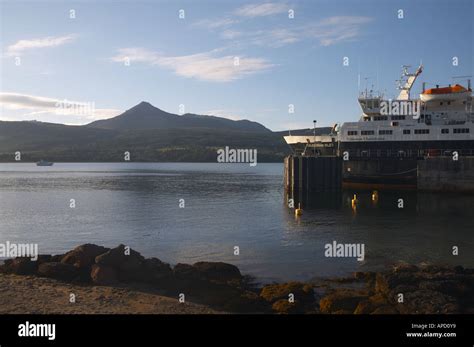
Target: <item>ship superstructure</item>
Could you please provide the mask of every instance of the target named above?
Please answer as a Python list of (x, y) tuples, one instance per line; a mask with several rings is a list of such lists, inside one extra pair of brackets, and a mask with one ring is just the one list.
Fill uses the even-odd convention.
[(407, 66), (403, 66), (403, 72), (399, 87), (400, 91), (398, 97), (393, 100), (384, 98), (384, 95), (365, 90), (358, 98), (362, 113), (358, 122), (345, 122), (340, 126), (335, 125), (332, 130), (325, 133), (317, 133), (316, 129), (285, 137), (286, 142), (292, 147), (295, 155), (310, 156), (343, 156), (343, 181), (348, 184), (377, 185), (417, 185), (419, 161), (437, 157), (474, 157), (474, 125), (473, 98), (470, 80), (467, 81), (467, 87), (457, 84), (426, 89), (424, 84), (419, 98), (411, 99), (412, 86), (424, 69), (421, 65), (411, 74)]
[(399, 88), (400, 92), (397, 98), (393, 100), (384, 98), (382, 94), (376, 94), (367, 90), (360, 94), (358, 100), (363, 113), (358, 122), (347, 122), (338, 127), (334, 127), (333, 131), (325, 135), (315, 135), (310, 133), (303, 135), (285, 137), (286, 142), (292, 147), (297, 154), (309, 155), (318, 154), (340, 155), (344, 152), (348, 153), (350, 158), (406, 158), (419, 159), (428, 156), (452, 155), (455, 150), (460, 155), (474, 155), (474, 127), (473, 98), (470, 80), (468, 80), (467, 87), (457, 84), (426, 89), (424, 84), (419, 98), (412, 99), (410, 95), (413, 85), (424, 69), (421, 64), (412, 74), (408, 70), (409, 66), (404, 66), (402, 78)]

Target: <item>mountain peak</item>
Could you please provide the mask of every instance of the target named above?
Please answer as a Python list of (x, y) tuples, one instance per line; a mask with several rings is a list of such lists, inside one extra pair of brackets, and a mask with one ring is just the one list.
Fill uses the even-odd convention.
[(141, 101), (141, 102), (133, 107), (134, 108), (146, 109), (150, 109), (151, 108), (155, 109), (157, 108), (150, 103), (146, 101)]
[(140, 103), (114, 118), (92, 122), (87, 126), (109, 129), (148, 129), (179, 129), (196, 128), (219, 129), (224, 129), (249, 132), (271, 132), (259, 123), (247, 121), (235, 121), (224, 118), (213, 116), (207, 116), (191, 114), (187, 114), (180, 116), (162, 110), (145, 101), (141, 101)]
[(136, 106), (142, 105), (153, 106), (152, 104), (146, 101), (142, 101)]

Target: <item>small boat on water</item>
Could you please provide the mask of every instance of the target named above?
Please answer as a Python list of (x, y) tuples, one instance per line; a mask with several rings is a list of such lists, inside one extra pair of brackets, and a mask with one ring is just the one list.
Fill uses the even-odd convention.
[(38, 166), (53, 166), (54, 163), (52, 162), (47, 161), (43, 160), (41, 160), (35, 164)]

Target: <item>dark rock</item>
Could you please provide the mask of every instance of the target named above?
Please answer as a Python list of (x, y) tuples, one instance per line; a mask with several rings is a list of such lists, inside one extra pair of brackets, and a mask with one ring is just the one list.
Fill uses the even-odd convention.
[(356, 314), (368, 314), (372, 312), (375, 308), (375, 307), (369, 300), (366, 300), (359, 302), (355, 309), (353, 313)]
[(224, 284), (199, 281), (200, 280), (191, 282), (185, 290), (187, 296), (191, 298), (195, 298), (197, 302), (207, 304), (216, 307), (222, 308), (229, 304), (229, 302), (237, 300), (242, 295), (242, 291), (238, 289)]
[(104, 247), (93, 244), (84, 244), (79, 246), (68, 252), (62, 258), (60, 262), (73, 265), (79, 268), (87, 268), (92, 266), (95, 262), (95, 258), (100, 255), (106, 253), (110, 249)]
[(260, 293), (260, 297), (266, 301), (270, 303), (274, 303), (279, 300), (288, 300), (290, 294), (293, 294), (295, 301), (297, 300), (302, 303), (310, 303), (315, 301), (314, 295), (314, 291), (311, 285), (300, 282), (290, 282), (286, 283), (267, 285), (263, 287)]
[(0, 270), (0, 272), (21, 275), (31, 275), (35, 274), (38, 268), (38, 261), (32, 261), (31, 258), (21, 257), (16, 257), (18, 258), (5, 260), (3, 265)]
[(44, 263), (39, 265), (38, 270), (38, 275), (42, 276), (61, 280), (66, 281), (71, 281), (79, 277), (79, 270), (75, 266), (58, 262), (50, 262)]
[(397, 304), (398, 300), (398, 295), (401, 294), (405, 295), (406, 293), (413, 292), (419, 290), (418, 286), (414, 285), (400, 284), (402, 285), (398, 285), (387, 293), (382, 294), (387, 297), (390, 302), (394, 304)]
[(354, 272), (354, 277), (356, 280), (369, 281), (375, 280), (376, 273), (374, 272), (363, 272), (357, 271), (359, 272)]
[(362, 301), (367, 300), (368, 296), (364, 292), (351, 290), (347, 289), (339, 289), (334, 292), (324, 297), (320, 301), (320, 309), (322, 313), (332, 313), (341, 310), (350, 311), (351, 313), (354, 312), (358, 305)]
[(144, 262), (145, 260), (135, 256), (129, 255), (118, 267), (114, 267), (118, 272), (118, 276), (120, 281), (126, 282), (137, 281), (146, 281), (146, 274), (144, 271)]
[(393, 272), (398, 273), (404, 272), (413, 273), (419, 271), (419, 268), (416, 266), (411, 264), (403, 263), (398, 263), (400, 264), (396, 264), (393, 268)]
[(39, 264), (37, 265), (44, 263), (50, 262), (52, 261), (52, 257), (51, 255), (41, 254), (43, 255), (38, 255), (38, 258), (36, 262)]
[(439, 281), (424, 281), (420, 283), (419, 288), (422, 289), (437, 291), (450, 296), (457, 297), (461, 297), (466, 295), (471, 291), (467, 284), (463, 283), (463, 281), (459, 280), (441, 280)]
[(256, 293), (249, 291), (244, 291), (238, 294), (230, 296), (222, 306), (222, 309), (225, 311), (237, 313), (260, 313), (269, 311), (267, 303), (259, 297)]
[(377, 293), (381, 293), (389, 295), (391, 290), (400, 285), (417, 285), (419, 279), (413, 273), (409, 272), (400, 272), (398, 273), (377, 273), (375, 283), (375, 290)]
[(126, 246), (122, 244), (117, 247), (112, 249), (111, 249), (95, 258), (95, 262), (99, 265), (107, 266), (119, 269), (124, 263), (131, 263), (134, 268), (135, 264), (143, 262), (145, 258), (139, 253), (131, 249), (129, 250), (129, 254), (126, 254)]
[(301, 312), (304, 308), (297, 299), (294, 303), (290, 303), (287, 299), (281, 299), (279, 300), (278, 300), (272, 304), (272, 310), (277, 313), (282, 314), (292, 314), (301, 313)]
[(354, 314), (369, 314), (376, 310), (376, 309), (380, 307), (389, 306), (390, 304), (385, 296), (379, 293), (369, 297), (367, 300), (364, 300), (359, 303), (354, 311)]
[(192, 266), (197, 269), (201, 277), (208, 280), (212, 280), (220, 282), (225, 282), (233, 280), (241, 280), (242, 276), (239, 269), (235, 266), (231, 264), (220, 262), (197, 262)]
[(3, 264), (0, 265), (0, 273), (6, 273), (4, 274), (12, 273), (11, 266), (13, 259), (8, 259), (4, 260)]
[(120, 276), (122, 280), (124, 276), (127, 272), (123, 270), (128, 266), (130, 270), (126, 276), (126, 279), (133, 280), (150, 283), (157, 285), (167, 285), (164, 282), (172, 277), (173, 273), (170, 265), (156, 258), (152, 258), (148, 259), (145, 259), (139, 266), (135, 273), (132, 272), (135, 265), (131, 266), (126, 263), (123, 264), (120, 269)]
[(64, 254), (59, 254), (57, 255), (52, 255), (50, 260), (48, 261), (53, 262), (61, 262), (62, 258), (66, 255)]
[(200, 278), (200, 274), (198, 270), (193, 266), (188, 264), (179, 263), (173, 268), (173, 272), (176, 278), (184, 280), (188, 280), (192, 279), (197, 280)]
[(437, 265), (429, 264), (422, 264), (424, 265), (420, 265), (420, 270), (425, 273), (433, 273), (431, 274), (442, 272), (448, 270), (445, 268)]
[(93, 283), (99, 285), (112, 285), (117, 283), (118, 281), (117, 270), (111, 267), (94, 264), (92, 267), (90, 276), (92, 280)]
[(138, 281), (142, 281), (143, 277), (142, 272), (145, 259), (141, 254), (131, 249), (130, 248), (128, 253), (125, 245), (120, 244), (118, 247), (111, 249), (105, 253), (98, 255), (95, 259), (96, 264), (107, 267), (114, 268), (117, 272), (118, 279), (123, 282)]
[(459, 312), (459, 306), (456, 299), (433, 290), (420, 289), (420, 290), (413, 292), (404, 294), (404, 302), (397, 305), (398, 310), (403, 314), (442, 314), (455, 313)]

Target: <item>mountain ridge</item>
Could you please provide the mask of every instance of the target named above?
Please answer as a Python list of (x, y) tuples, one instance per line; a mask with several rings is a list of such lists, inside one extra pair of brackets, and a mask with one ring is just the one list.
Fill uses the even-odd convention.
[(117, 116), (109, 119), (95, 121), (85, 125), (88, 127), (108, 129), (157, 129), (186, 128), (212, 128), (240, 130), (255, 132), (272, 132), (259, 123), (248, 120), (232, 120), (222, 117), (189, 113), (181, 115), (174, 114), (160, 109), (145, 101), (143, 101)]
[(86, 162), (90, 161), (113, 162), (123, 161), (124, 152), (132, 152), (132, 161), (156, 162), (161, 161), (216, 162), (216, 150), (226, 147), (258, 149), (258, 162), (281, 162), (284, 156), (290, 152), (280, 133), (275, 133), (256, 122), (246, 120), (235, 121), (219, 117), (189, 114), (180, 116), (163, 111), (148, 103), (140, 103), (116, 117), (79, 126), (31, 121), (0, 121), (0, 162), (13, 162), (15, 152), (21, 152), (22, 161), (37, 161), (42, 159), (58, 162)]

